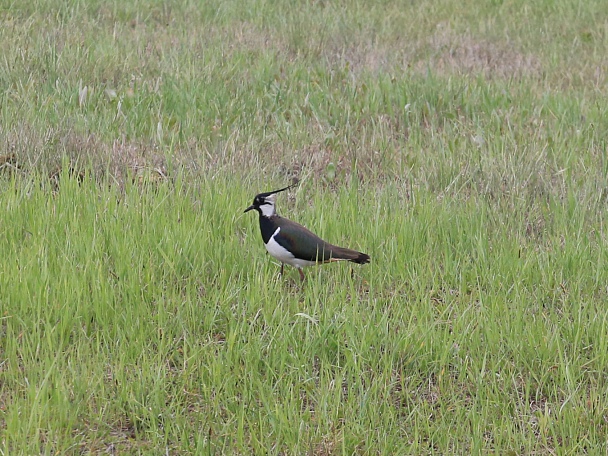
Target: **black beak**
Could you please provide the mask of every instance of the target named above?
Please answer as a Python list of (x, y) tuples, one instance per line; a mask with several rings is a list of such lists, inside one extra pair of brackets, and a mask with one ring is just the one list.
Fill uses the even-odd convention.
[(245, 213), (253, 209), (255, 209), (255, 207), (256, 206), (252, 205), (250, 206), (246, 209), (244, 210), (244, 214)]

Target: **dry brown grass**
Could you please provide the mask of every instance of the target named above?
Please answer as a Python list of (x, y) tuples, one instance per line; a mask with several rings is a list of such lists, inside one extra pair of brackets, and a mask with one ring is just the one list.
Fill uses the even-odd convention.
[(414, 62), (412, 66), (417, 71), (424, 72), (429, 71), (438, 75), (447, 75), (454, 74), (472, 76), (482, 76), (489, 78), (509, 79), (527, 77), (540, 77), (542, 66), (540, 59), (534, 55), (518, 51), (515, 45), (506, 41), (499, 41), (493, 42), (483, 38), (477, 38), (469, 34), (455, 33), (446, 22), (437, 26), (436, 32), (427, 39), (421, 46), (428, 54), (428, 58)]
[(324, 51), (324, 55), (328, 62), (345, 65), (355, 74), (366, 72), (374, 74), (385, 72), (411, 72), (419, 74), (431, 73), (436, 76), (462, 75), (471, 77), (482, 76), (489, 79), (515, 79), (527, 77), (541, 77), (542, 61), (535, 55), (518, 51), (513, 43), (505, 41), (492, 41), (469, 34), (460, 34), (450, 30), (449, 26), (439, 24), (436, 33), (415, 43), (410, 42), (405, 39), (389, 44), (364, 44), (356, 46), (349, 45)]
[(0, 171), (19, 172), (24, 175), (33, 172), (42, 172), (47, 174), (54, 188), (58, 187), (60, 177), (67, 166), (68, 175), (77, 176), (80, 181), (85, 178), (86, 173), (90, 173), (93, 178), (106, 179), (122, 187), (127, 180), (142, 184), (146, 182), (157, 182), (168, 178), (166, 158), (159, 148), (150, 142), (138, 141), (116, 140), (110, 145), (93, 134), (84, 135), (74, 130), (63, 131), (57, 128), (48, 128), (42, 135), (35, 127), (25, 124), (8, 132), (4, 137), (4, 155), (0, 156)]

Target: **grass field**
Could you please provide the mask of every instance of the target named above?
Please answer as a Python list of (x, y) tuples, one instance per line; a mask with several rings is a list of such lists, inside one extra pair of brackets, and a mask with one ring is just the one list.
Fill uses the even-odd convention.
[[(377, 1), (238, 2), (233, 0), (198, 2), (48, 0), (0, 0), (0, 454), (274, 454), (279, 455), (422, 454), (608, 454), (608, 216), (608, 4), (605, 0)], [(282, 187), (297, 179), (300, 185), (278, 197), (278, 212), (302, 223), (329, 241), (369, 253), (371, 265), (334, 264), (308, 269), (305, 283), (291, 267), (283, 278), (263, 247), (256, 216), (242, 213), (256, 193)]]

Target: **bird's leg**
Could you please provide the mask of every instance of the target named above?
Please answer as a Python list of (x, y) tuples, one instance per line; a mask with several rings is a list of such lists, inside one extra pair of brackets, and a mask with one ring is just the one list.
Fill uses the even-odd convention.
[(284, 264), (282, 261), (281, 263), (280, 276), (283, 276), (284, 270)]
[(298, 271), (300, 275), (301, 281), (304, 281), (305, 280), (305, 276), (302, 269), (300, 268), (298, 268)]

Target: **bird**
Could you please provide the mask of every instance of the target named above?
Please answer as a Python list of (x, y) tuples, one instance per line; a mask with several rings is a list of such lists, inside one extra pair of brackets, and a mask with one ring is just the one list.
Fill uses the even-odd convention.
[(337, 261), (348, 261), (360, 264), (370, 263), (370, 256), (364, 253), (328, 243), (300, 224), (278, 215), (275, 208), (276, 194), (292, 188), (295, 184), (284, 188), (256, 195), (251, 205), (245, 209), (244, 213), (255, 210), (259, 213), (259, 221), (262, 238), (268, 252), (282, 263), (280, 274), (283, 275), (284, 265), (288, 264), (297, 268), (303, 282), (305, 278), (303, 268), (308, 266)]

